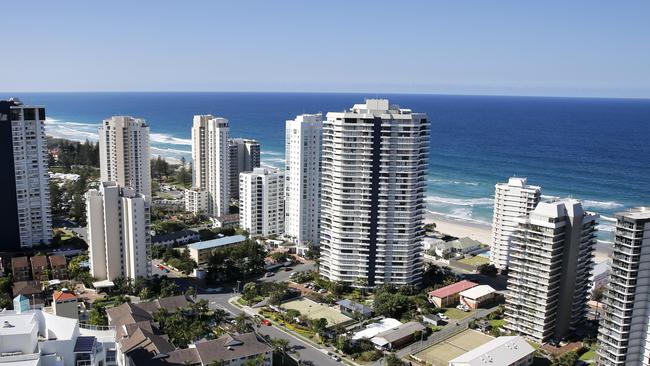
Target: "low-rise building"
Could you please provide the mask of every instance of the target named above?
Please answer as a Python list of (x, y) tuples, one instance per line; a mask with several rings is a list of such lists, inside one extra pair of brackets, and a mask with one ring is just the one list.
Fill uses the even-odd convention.
[(187, 247), (190, 253), (190, 257), (195, 260), (198, 265), (206, 264), (213, 250), (238, 245), (243, 243), (246, 241), (246, 237), (242, 235), (235, 235), (226, 237), (199, 242), (187, 245)]
[(182, 245), (198, 241), (200, 240), (200, 236), (198, 232), (193, 230), (183, 230), (165, 234), (161, 234), (152, 236), (152, 245), (172, 246), (177, 245)]
[(27, 281), (31, 279), (31, 272), (28, 257), (13, 257), (11, 260), (12, 272), (14, 281)]
[(589, 280), (591, 284), (591, 290), (592, 292), (596, 289), (603, 287), (607, 284), (610, 272), (611, 265), (609, 261), (605, 261), (595, 265), (592, 273)]
[(488, 285), (478, 285), (464, 291), (460, 292), (460, 303), (467, 305), (471, 309), (476, 309), (481, 307), (485, 307), (493, 304), (497, 298), (498, 294), (495, 289)]
[(525, 366), (533, 364), (535, 350), (522, 336), (503, 336), (494, 339), (455, 358), (449, 361), (449, 366), (483, 366), (487, 365), (512, 366)]
[(243, 366), (249, 364), (251, 360), (260, 360), (256, 365), (272, 366), (273, 362), (273, 348), (264, 342), (260, 341), (254, 333), (246, 333), (239, 335), (231, 335), (227, 334), (213, 340), (202, 341), (192, 344), (186, 349), (182, 349), (171, 352), (162, 361), (167, 365), (207, 365), (220, 364), (232, 366)]
[(368, 324), (365, 329), (362, 330), (355, 333), (352, 337), (353, 340), (366, 339), (371, 339), (377, 335), (388, 330), (399, 327), (402, 323), (398, 320), (393, 318), (387, 318), (379, 320), (381, 321)]
[(364, 317), (370, 317), (372, 313), (372, 309), (365, 305), (354, 302), (348, 299), (344, 299), (337, 302), (337, 305), (339, 305), (340, 310), (343, 314), (356, 319), (357, 314)]
[(211, 219), (214, 228), (230, 228), (235, 227), (239, 225), (239, 214), (227, 214), (229, 215), (224, 215), (217, 217)]
[(45, 281), (49, 279), (48, 272), (48, 261), (46, 256), (42, 255), (43, 256), (32, 256), (30, 259), (32, 274), (34, 280), (38, 280)]
[(482, 249), (481, 243), (475, 240), (468, 237), (464, 237), (458, 239), (446, 242), (442, 241), (435, 244), (433, 244), (435, 249), (434, 249), (437, 256), (447, 258), (453, 256), (468, 254)]
[(79, 315), (78, 306), (78, 301), (76, 296), (72, 293), (68, 291), (54, 291), (53, 295), (52, 308), (55, 315), (68, 318), (77, 319)]
[(0, 312), (0, 321), (3, 325), (0, 329), (0, 364), (8, 366), (81, 366), (110, 366), (121, 365), (110, 355), (115, 355), (116, 348), (114, 330), (88, 330), (80, 327), (78, 320), (59, 316), (43, 312), (39, 310), (28, 310), (29, 306), (25, 299), (15, 299), (16, 310), (7, 310)]
[(461, 292), (471, 288), (477, 286), (477, 284), (467, 280), (463, 280), (453, 284), (440, 288), (429, 293), (429, 301), (434, 304), (438, 307), (446, 307), (454, 305), (459, 301)]
[(42, 309), (45, 303), (43, 293), (43, 288), (41, 282), (36, 280), (32, 281), (18, 281), (14, 282), (12, 289), (13, 296), (17, 297), (21, 295), (29, 299), (30, 303), (30, 307), (34, 309)]
[(387, 330), (377, 335), (371, 339), (372, 343), (381, 348), (387, 350), (393, 350), (398, 349), (409, 343), (415, 339), (415, 335), (419, 333), (423, 336), (422, 332), (426, 329), (420, 322), (410, 322), (399, 325), (395, 328)]
[(53, 279), (68, 279), (67, 265), (67, 261), (64, 255), (50, 255), (49, 258), (50, 267), (51, 271), (51, 275)]
[(434, 326), (440, 326), (443, 322), (443, 320), (438, 315), (434, 314), (424, 314), (426, 315), (422, 315), (422, 322), (430, 324)]
[(207, 190), (195, 189), (187, 189), (184, 191), (185, 205), (185, 211), (191, 212), (195, 214), (206, 213), (208, 212), (209, 194)]

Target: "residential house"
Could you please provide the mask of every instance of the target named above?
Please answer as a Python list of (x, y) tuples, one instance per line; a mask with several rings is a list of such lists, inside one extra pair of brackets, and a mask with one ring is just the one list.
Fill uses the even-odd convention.
[(54, 291), (53, 295), (52, 308), (55, 315), (68, 318), (77, 319), (79, 318), (78, 302), (77, 298), (74, 293), (67, 291)]
[(365, 305), (354, 302), (348, 299), (344, 299), (337, 302), (337, 305), (339, 305), (340, 310), (343, 314), (356, 319), (357, 313), (363, 317), (370, 317), (372, 313), (372, 309)]
[(41, 282), (37, 280), (31, 281), (20, 281), (14, 282), (12, 289), (13, 296), (16, 297), (22, 295), (26, 297), (30, 300), (31, 308), (39, 309), (43, 308), (45, 302), (44, 299), (43, 288)]
[(418, 322), (409, 322), (400, 325), (395, 328), (387, 330), (377, 335), (371, 339), (372, 343), (381, 348), (387, 350), (395, 350), (400, 348), (414, 340), (416, 335), (419, 333), (423, 336), (423, 331), (427, 328)]
[(235, 227), (239, 225), (239, 214), (227, 214), (229, 215), (224, 215), (217, 217), (211, 219), (214, 228), (223, 228), (221, 229)]
[(46, 256), (43, 255), (39, 256), (33, 256), (30, 258), (33, 280), (47, 281), (49, 279), (48, 268), (48, 261)]
[(64, 255), (50, 255), (49, 260), (51, 271), (51, 275), (53, 279), (68, 279), (67, 265), (67, 261)]
[(19, 281), (27, 281), (31, 279), (30, 265), (29, 264), (28, 257), (12, 257), (11, 262), (13, 277), (14, 282)]
[(438, 315), (434, 314), (424, 314), (426, 315), (422, 315), (422, 321), (425, 323), (430, 324), (434, 326), (439, 326), (443, 324), (444, 324), (444, 322)]
[(485, 307), (491, 305), (496, 301), (498, 294), (495, 289), (488, 285), (478, 285), (461, 292), (460, 293), (460, 303), (467, 305), (471, 309), (476, 309), (481, 307)]
[(232, 366), (241, 366), (248, 365), (250, 361), (259, 359), (261, 363), (254, 363), (257, 365), (272, 366), (273, 362), (273, 348), (266, 343), (259, 340), (255, 333), (246, 333), (239, 335), (232, 335), (226, 334), (214, 340), (201, 341), (191, 345), (186, 349), (182, 349), (171, 352), (163, 360), (165, 365), (205, 365), (220, 364)]
[(462, 238), (446, 242), (439, 242), (434, 245), (435, 254), (439, 257), (448, 258), (472, 253), (478, 251), (482, 249), (481, 243), (475, 240), (468, 237), (464, 237)]
[(477, 284), (467, 280), (463, 280), (453, 284), (440, 288), (429, 293), (429, 301), (436, 305), (438, 307), (448, 307), (454, 305), (459, 302), (460, 296), (460, 292), (464, 291), (473, 287), (477, 286)]
[(198, 241), (200, 240), (200, 236), (197, 231), (189, 230), (183, 230), (179, 231), (166, 234), (160, 234), (152, 236), (152, 245), (173, 246), (178, 245), (182, 245)]

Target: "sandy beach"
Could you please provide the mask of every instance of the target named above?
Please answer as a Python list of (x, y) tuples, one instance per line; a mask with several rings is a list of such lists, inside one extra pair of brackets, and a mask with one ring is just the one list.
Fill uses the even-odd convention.
[(465, 222), (458, 220), (454, 220), (440, 215), (436, 215), (428, 212), (425, 218), (425, 223), (435, 223), (438, 231), (442, 233), (461, 238), (462, 237), (469, 237), (482, 243), (482, 244), (489, 245), (491, 241), (491, 225), (469, 222)]

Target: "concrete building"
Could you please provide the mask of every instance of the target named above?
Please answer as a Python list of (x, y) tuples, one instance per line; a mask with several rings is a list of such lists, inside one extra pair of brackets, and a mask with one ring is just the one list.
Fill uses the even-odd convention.
[(488, 285), (479, 285), (466, 290), (459, 293), (460, 298), (459, 301), (462, 304), (467, 305), (471, 309), (477, 309), (483, 307), (488, 307), (494, 304), (497, 297), (497, 293), (495, 289)]
[(66, 257), (62, 255), (52, 255), (47, 259), (49, 259), (51, 274), (51, 278), (56, 279), (63, 280), (68, 278), (67, 263)]
[(509, 258), (512, 235), (518, 226), (518, 218), (531, 212), (537, 205), (541, 196), (541, 187), (527, 184), (527, 178), (515, 177), (510, 177), (507, 183), (499, 183), (495, 185), (495, 192), (490, 261), (496, 268), (502, 270), (507, 268), (509, 264)]
[(209, 194), (207, 190), (191, 189), (185, 189), (184, 192), (184, 203), (185, 211), (191, 212), (195, 214), (207, 214), (209, 209)]
[(107, 280), (112, 281), (119, 277), (135, 279), (139, 277), (149, 277), (151, 273), (150, 220), (149, 205), (144, 196), (129, 188), (122, 187), (112, 182), (102, 182), (98, 190), (89, 190), (86, 195), (89, 255), (92, 276), (100, 280)]
[(597, 360), (596, 364), (602, 366), (624, 365), (629, 366), (650, 366), (650, 279), (648, 275), (650, 271), (650, 207), (639, 207), (615, 214), (617, 220), (613, 254), (609, 280), (605, 288), (603, 303), (605, 307), (605, 315), (601, 318), (598, 339)]
[(459, 356), (449, 361), (449, 366), (483, 366), (487, 365), (504, 366), (528, 366), (533, 364), (535, 350), (523, 337), (517, 336), (503, 336), (494, 339)]
[(568, 336), (586, 320), (590, 284), (589, 277), (594, 265), (593, 254), (596, 238), (597, 215), (584, 211), (580, 202), (572, 199), (564, 199), (544, 202), (540, 202), (528, 216), (523, 216), (518, 219), (518, 227), (512, 235), (509, 266), (510, 270), (507, 286), (505, 320), (507, 330), (524, 336), (541, 344), (553, 340), (561, 340)]
[(182, 244), (186, 244), (199, 241), (200, 240), (200, 236), (198, 232), (193, 230), (182, 230), (165, 234), (159, 234), (152, 236), (151, 241), (152, 245), (173, 246)]
[(360, 280), (367, 286), (372, 287), (386, 283), (402, 284), (416, 284), (421, 281), (423, 268), (422, 247), (423, 249), (426, 179), (428, 168), (429, 136), (429, 123), (426, 115), (392, 105), (386, 99), (368, 99), (365, 104), (358, 104), (348, 111), (328, 113), (323, 126), (322, 148), (320, 241), (321, 255), (320, 274), (329, 280), (361, 285)]
[(199, 265), (207, 263), (213, 250), (224, 248), (241, 244), (246, 241), (246, 237), (242, 235), (236, 235), (199, 242), (187, 245), (191, 258)]
[(378, 347), (385, 350), (396, 350), (415, 340), (415, 336), (419, 333), (422, 338), (426, 327), (418, 322), (409, 322), (400, 325), (395, 328), (390, 329), (380, 333), (371, 339), (371, 342)]
[(207, 214), (213, 216), (220, 216), (229, 213), (230, 193), (230, 161), (229, 138), (229, 123), (227, 119), (206, 115), (195, 115), (193, 119), (192, 136), (193, 182), (193, 188), (197, 190), (203, 190), (208, 192), (208, 199)]
[(239, 174), (243, 172), (249, 172), (256, 168), (260, 168), (261, 156), (261, 150), (259, 142), (257, 140), (249, 139), (235, 138), (229, 140), (230, 169), (229, 173), (230, 189), (230, 193), (231, 199), (239, 200)]
[(293, 120), (287, 120), (285, 128), (285, 142), (286, 146), (285, 153), (286, 162), (285, 177), (285, 236), (295, 242), (299, 247), (298, 251), (302, 252), (308, 249), (308, 243), (318, 247), (320, 240), (319, 236), (320, 204), (320, 167), (322, 128), (322, 114), (304, 114), (298, 116)]
[(151, 203), (151, 187), (149, 125), (142, 119), (138, 119), (128, 116), (114, 116), (103, 121), (99, 129), (100, 175), (100, 182), (114, 182), (123, 187), (128, 187), (145, 196), (147, 202)]
[(230, 214), (228, 215), (224, 215), (217, 217), (212, 218), (211, 220), (213, 228), (222, 228), (220, 229), (233, 228), (239, 226), (239, 214)]
[(240, 173), (240, 208), (239, 215), (240, 226), (249, 231), (250, 236), (260, 236), (279, 235), (284, 232), (284, 173), (278, 169), (264, 168), (255, 168), (252, 172)]
[(0, 176), (0, 199), (3, 205), (2, 213), (0, 213), (0, 230), (3, 239), (0, 245), (0, 251), (15, 251), (37, 245), (50, 243), (52, 236), (52, 222), (50, 202), (47, 148), (44, 123), (45, 119), (45, 108), (41, 106), (27, 106), (17, 99), (0, 100), (0, 164), (3, 168), (3, 172)]
[(49, 279), (48, 272), (48, 261), (46, 255), (42, 255), (38, 256), (31, 256), (30, 261), (32, 271), (32, 275), (33, 279), (41, 281), (46, 281)]
[(54, 291), (53, 294), (52, 309), (55, 315), (68, 318), (77, 319), (79, 315), (78, 306), (78, 302), (77, 298), (74, 293), (67, 291)]
[(0, 364), (7, 366), (110, 366), (123, 365), (118, 363), (115, 356), (116, 352), (115, 331), (111, 329), (103, 330), (90, 330), (80, 326), (78, 320), (46, 313), (39, 310), (30, 310), (26, 308), (19, 308), (15, 310), (7, 310), (0, 312), (0, 323), (4, 324), (0, 329)]

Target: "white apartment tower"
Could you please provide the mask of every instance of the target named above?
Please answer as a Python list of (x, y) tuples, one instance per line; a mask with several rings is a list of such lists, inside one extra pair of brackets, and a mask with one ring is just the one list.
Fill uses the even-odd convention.
[(194, 189), (208, 191), (208, 207), (207, 214), (218, 217), (229, 213), (230, 190), (229, 123), (227, 119), (206, 115), (195, 115), (193, 120), (192, 135), (193, 181)]
[(139, 277), (149, 277), (151, 273), (150, 260), (151, 262), (150, 239), (149, 204), (144, 195), (136, 192), (132, 189), (127, 187), (122, 187), (113, 182), (102, 182), (98, 190), (89, 190), (86, 195), (90, 266), (92, 276), (100, 280), (113, 280), (120, 277), (135, 279)]
[(2, 235), (0, 251), (13, 251), (41, 244), (49, 244), (52, 238), (52, 222), (50, 204), (47, 145), (45, 135), (45, 108), (41, 106), (26, 106), (18, 98), (0, 102), (0, 164), (3, 168), (3, 172), (0, 176), (0, 197), (3, 207), (0, 217), (0, 231)]
[(142, 119), (138, 119), (128, 116), (114, 116), (109, 119), (103, 121), (99, 129), (100, 171), (100, 181), (104, 182), (108, 181), (115, 182), (122, 187), (130, 187), (145, 196), (147, 200), (151, 201), (151, 183), (149, 141), (149, 125)]
[(322, 125), (322, 114), (306, 114), (297, 116), (294, 120), (286, 120), (286, 140), (285, 199), (285, 236), (290, 237), (301, 249), (306, 249), (308, 242), (318, 247), (319, 241), (320, 184), (320, 164)]
[(518, 225), (517, 221), (519, 217), (527, 215), (536, 207), (539, 202), (541, 195), (541, 187), (527, 184), (527, 178), (511, 177), (507, 183), (499, 183), (495, 185), (494, 211), (493, 215), (492, 236), (492, 242), (490, 250), (490, 263), (497, 268), (502, 270), (507, 268), (509, 259), (511, 237)]
[(239, 138), (229, 139), (230, 169), (230, 193), (231, 199), (239, 199), (239, 174), (242, 172), (249, 172), (256, 168), (260, 167), (261, 148), (259, 142), (256, 140)]
[(572, 199), (542, 202), (527, 216), (521, 216), (518, 221), (518, 226), (512, 236), (509, 275), (507, 287), (505, 319), (507, 330), (520, 334), (541, 344), (553, 340), (560, 341), (570, 334), (586, 320), (590, 285), (590, 275), (593, 268), (593, 253), (596, 242), (597, 215), (584, 211), (580, 202)]
[(415, 284), (421, 281), (423, 266), (422, 254), (423, 226), (429, 146), (429, 122), (426, 115), (392, 105), (386, 99), (368, 99), (365, 104), (356, 104), (349, 111), (327, 113), (327, 120), (323, 123), (322, 144), (320, 241), (321, 255), (320, 274), (330, 280), (371, 287), (386, 283), (403, 284)]
[(616, 215), (617, 221), (612, 262), (609, 280), (604, 293), (605, 316), (600, 320), (597, 354), (597, 366), (650, 366), (650, 207), (638, 207)]
[(284, 173), (278, 169), (262, 168), (256, 168), (251, 172), (245, 172), (240, 174), (240, 208), (239, 212), (240, 222), (240, 226), (249, 231), (250, 236), (260, 236), (279, 235), (284, 233)]

